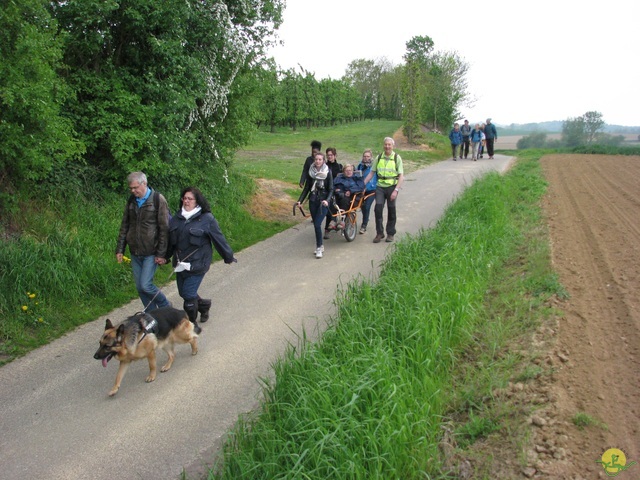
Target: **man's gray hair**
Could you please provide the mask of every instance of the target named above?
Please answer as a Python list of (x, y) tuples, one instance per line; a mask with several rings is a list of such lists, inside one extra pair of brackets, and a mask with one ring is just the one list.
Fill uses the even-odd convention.
[(129, 184), (136, 182), (140, 184), (147, 184), (147, 178), (144, 172), (139, 171), (137, 172), (133, 172), (128, 175), (127, 179)]
[(395, 142), (393, 138), (391, 137), (386, 137), (383, 142), (383, 143), (387, 143), (385, 142), (390, 141), (393, 146), (395, 146)]

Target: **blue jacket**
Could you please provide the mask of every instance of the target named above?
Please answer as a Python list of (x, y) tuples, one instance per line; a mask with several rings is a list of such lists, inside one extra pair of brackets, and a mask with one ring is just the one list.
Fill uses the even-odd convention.
[[(365, 186), (365, 191), (370, 192), (375, 191), (377, 187), (377, 173), (374, 172), (372, 178)], [(366, 178), (370, 172), (372, 167), (372, 163), (367, 167), (361, 162), (357, 167), (358, 171), (362, 172), (362, 179)]]
[(235, 261), (233, 252), (221, 230), (217, 221), (211, 212), (199, 212), (187, 221), (179, 210), (172, 218), (169, 224), (169, 249), (167, 257), (173, 256), (174, 264), (183, 260), (191, 264), (191, 270), (183, 272), (187, 275), (200, 275), (205, 273), (209, 270), (212, 260), (213, 246), (227, 265)]
[(478, 130), (474, 129), (473, 129), (470, 136), (471, 142), (476, 143), (481, 141), (482, 139), (482, 132), (479, 128)]
[(462, 144), (463, 141), (462, 134), (459, 130), (457, 131), (454, 129), (452, 129), (449, 135), (449, 139), (450, 139), (452, 145), (458, 145)]
[(495, 125), (492, 123), (485, 125), (485, 133), (486, 139), (490, 139), (489, 140), (498, 138), (497, 131)]
[(343, 192), (343, 193), (348, 191), (352, 193), (360, 192), (364, 191), (364, 187), (363, 177), (355, 175), (348, 177), (342, 173), (335, 178), (334, 183), (334, 190)]

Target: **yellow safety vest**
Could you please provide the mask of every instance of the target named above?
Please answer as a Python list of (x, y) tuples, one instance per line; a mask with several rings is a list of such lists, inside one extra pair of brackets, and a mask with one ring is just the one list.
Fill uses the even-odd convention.
[[(379, 154), (377, 161), (376, 170), (378, 182), (382, 186), (389, 186), (397, 184), (397, 181), (399, 174), (397, 170), (397, 163), (398, 154), (395, 152), (392, 158), (383, 157), (383, 154)], [(385, 164), (381, 164), (383, 160)]]

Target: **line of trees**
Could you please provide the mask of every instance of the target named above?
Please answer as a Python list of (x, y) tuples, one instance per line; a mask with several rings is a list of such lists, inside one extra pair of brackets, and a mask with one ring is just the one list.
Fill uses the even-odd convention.
[(302, 128), (371, 118), (404, 119), (409, 138), (416, 141), (422, 123), (436, 129), (449, 128), (466, 96), (466, 64), (456, 54), (435, 52), (430, 37), (415, 37), (407, 43), (406, 65), (393, 66), (386, 60), (353, 60), (341, 80), (317, 79), (305, 69), (280, 71), (272, 60), (265, 60), (265, 52), (282, 20), (283, 0), (4, 0), (0, 16), (0, 209), (15, 207), (13, 192), (28, 182), (36, 184), (80, 174), (91, 175), (107, 187), (115, 188), (130, 171), (144, 169), (159, 186), (178, 176), (188, 176), (196, 181), (217, 161), (227, 165), (235, 150), (246, 143), (257, 126)]
[(416, 36), (406, 43), (407, 52), (404, 58), (405, 64), (394, 66), (386, 59), (356, 59), (351, 62), (342, 78), (338, 80), (328, 79), (316, 80), (313, 74), (300, 67), (299, 71), (292, 69), (282, 72), (270, 61), (261, 73), (260, 101), (257, 110), (257, 122), (260, 126), (267, 125), (272, 131), (278, 126), (288, 126), (292, 128), (326, 125), (365, 119), (387, 119), (404, 120), (405, 131), (411, 143), (419, 137), (422, 124), (433, 130), (447, 130), (458, 115), (458, 109), (468, 98), (466, 78), (469, 65), (455, 53), (434, 51), (434, 42), (427, 36)]
[(587, 146), (596, 144), (610, 146), (618, 146), (624, 142), (624, 136), (607, 134), (603, 130), (606, 124), (601, 113), (596, 111), (588, 111), (584, 115), (574, 118), (569, 118), (563, 122), (561, 137), (559, 140), (555, 139), (548, 139), (546, 133), (542, 132), (536, 132), (527, 136), (523, 136), (516, 144), (518, 149), (540, 148), (553, 148)]

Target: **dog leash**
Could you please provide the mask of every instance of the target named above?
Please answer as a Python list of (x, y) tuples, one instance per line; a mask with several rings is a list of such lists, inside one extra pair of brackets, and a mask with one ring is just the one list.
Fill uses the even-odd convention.
[(301, 205), (298, 205), (297, 203), (293, 205), (293, 216), (297, 215), (296, 214), (296, 206), (300, 210), (301, 215), (306, 218), (308, 215), (305, 214), (304, 210), (303, 210)]
[[(158, 288), (158, 290), (149, 303), (143, 309), (140, 313), (145, 314), (147, 309), (149, 305), (151, 305), (157, 296), (161, 291), (161, 288)], [(182, 261), (184, 261), (183, 262), (200, 249), (198, 248), (189, 253)], [(168, 282), (172, 276), (174, 272), (173, 268), (168, 277), (167, 280)]]

